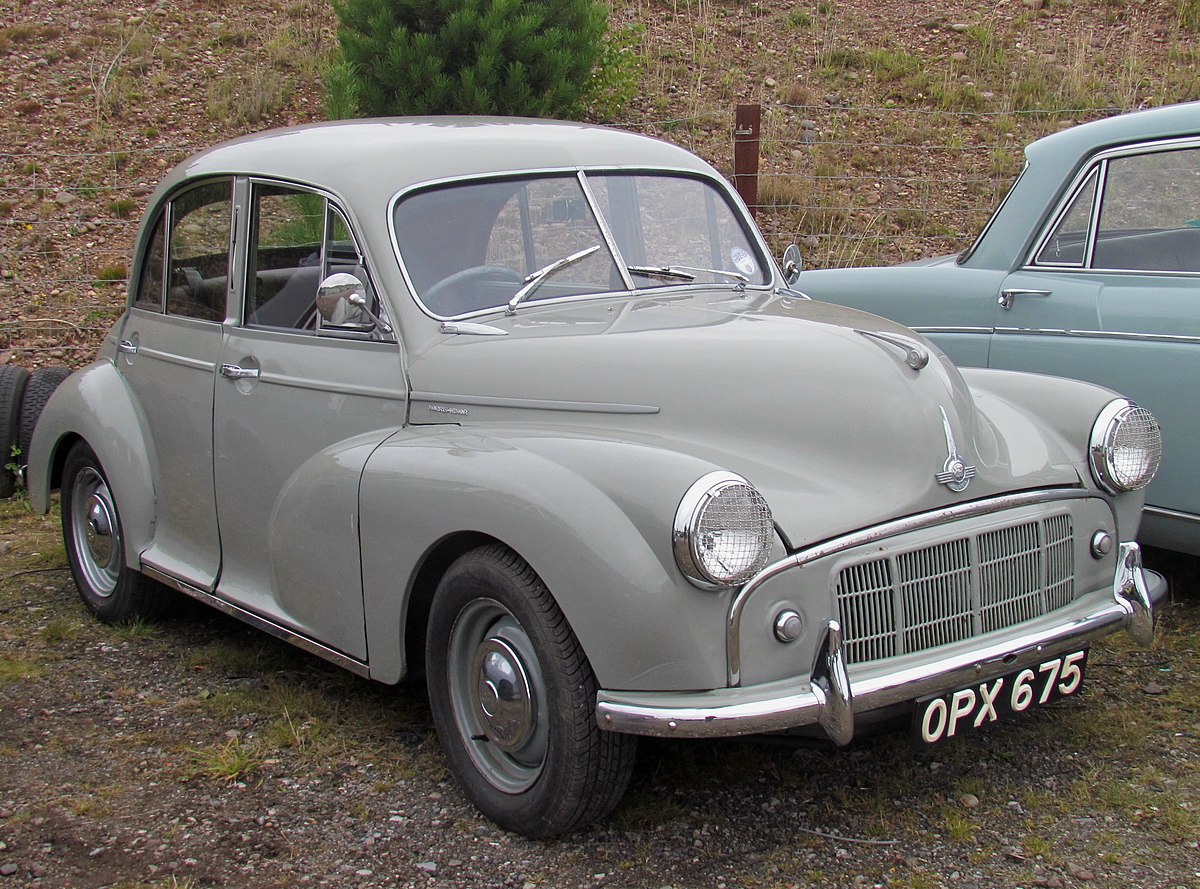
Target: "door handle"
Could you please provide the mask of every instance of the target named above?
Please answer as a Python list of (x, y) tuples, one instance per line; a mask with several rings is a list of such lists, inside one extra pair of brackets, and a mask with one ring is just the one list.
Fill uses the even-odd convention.
[(136, 355), (138, 351), (138, 346), (133, 342), (129, 340), (121, 340), (118, 347), (119, 353), (131, 355)]
[(253, 379), (259, 378), (261, 371), (257, 368), (244, 368), (240, 366), (232, 364), (222, 364), (220, 368), (220, 374), (232, 380)]
[(1006, 289), (1001, 291), (998, 301), (1001, 308), (1009, 311), (1017, 297), (1047, 297), (1051, 295), (1052, 291), (1047, 290), (1025, 289)]

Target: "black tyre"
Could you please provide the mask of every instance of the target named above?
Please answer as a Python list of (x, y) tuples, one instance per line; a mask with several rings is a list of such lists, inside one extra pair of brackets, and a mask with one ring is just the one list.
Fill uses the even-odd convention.
[(29, 376), (28, 372), (22, 367), (5, 365), (0, 367), (0, 498), (8, 498), (15, 492), (16, 478), (13, 472), (7, 468), (10, 463), (24, 463), (23, 458), (13, 454), (14, 447), (19, 447), (19, 431), (21, 404)]
[(17, 462), (24, 464), (29, 460), (30, 445), (37, 421), (54, 390), (72, 373), (69, 369), (61, 367), (45, 367), (33, 370), (30, 375), (21, 404), (20, 414), (19, 445), (21, 454)]
[(431, 607), (426, 640), (427, 680), (435, 724), (452, 771), (477, 809), (502, 827), (529, 837), (547, 837), (579, 828), (609, 813), (624, 793), (634, 765), (636, 738), (600, 730), (595, 720), (596, 679), (580, 645), (546, 587), (526, 563), (504, 547), (492, 546), (469, 552), (452, 565), (440, 584)]
[(168, 605), (170, 590), (127, 566), (124, 553), (122, 528), (116, 502), (102, 468), (90, 448), (80, 441), (68, 454), (63, 470), (61, 508), (63, 535), (68, 561), (81, 598), (90, 612), (103, 621), (117, 623), (158, 616)]

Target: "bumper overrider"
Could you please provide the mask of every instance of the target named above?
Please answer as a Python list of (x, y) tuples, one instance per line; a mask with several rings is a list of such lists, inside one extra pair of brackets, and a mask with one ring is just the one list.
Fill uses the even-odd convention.
[[(982, 637), (948, 649), (949, 653), (923, 652), (921, 657), (856, 666), (853, 681), (843, 645), (842, 628), (836, 619), (827, 619), (806, 684), (793, 678), (744, 687), (740, 685), (740, 617), (747, 600), (767, 579), (835, 552), (913, 529), (946, 524), (996, 506), (966, 504), (926, 516), (894, 522), (796, 555), (768, 568), (739, 591), (731, 603), (728, 628), (729, 687), (699, 692), (599, 691), (596, 712), (599, 725), (608, 730), (649, 736), (705, 738), (763, 733), (819, 725), (831, 741), (847, 745), (855, 735), (855, 716), (979, 683), (1039, 664), (1123, 629), (1140, 645), (1150, 645), (1154, 631), (1154, 607), (1166, 594), (1166, 582), (1160, 575), (1144, 570), (1138, 543), (1120, 543), (1112, 588), (1086, 593), (1068, 607), (1006, 632), (994, 642)], [(1046, 499), (1046, 491), (1034, 496), (1014, 495), (1005, 499), (1009, 505)], [(1059, 493), (1062, 498), (1079, 497), (1079, 490)]]

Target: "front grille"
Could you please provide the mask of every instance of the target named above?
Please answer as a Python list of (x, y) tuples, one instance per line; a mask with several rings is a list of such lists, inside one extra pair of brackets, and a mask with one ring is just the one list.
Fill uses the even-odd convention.
[(913, 551), (897, 553), (846, 567), (838, 574), (836, 593), (847, 659), (852, 664), (928, 649), (1022, 623), (1071, 603), (1075, 590), (1074, 541), (1070, 514), (1062, 514), (944, 542)]

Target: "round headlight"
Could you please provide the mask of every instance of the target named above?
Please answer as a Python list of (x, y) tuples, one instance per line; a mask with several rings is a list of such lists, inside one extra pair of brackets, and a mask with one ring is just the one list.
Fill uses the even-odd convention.
[(765, 566), (772, 546), (773, 524), (770, 510), (763, 496), (745, 480), (731, 473), (715, 472), (705, 476), (692, 485), (684, 496), (677, 511), (673, 532), (674, 553), (680, 569), (693, 584), (705, 589), (732, 587), (746, 582)]
[(1091, 469), (1098, 483), (1112, 493), (1120, 493), (1143, 488), (1153, 480), (1161, 461), (1162, 447), (1161, 428), (1151, 412), (1125, 399), (1117, 399), (1106, 406), (1097, 419), (1092, 431), (1089, 450)]

